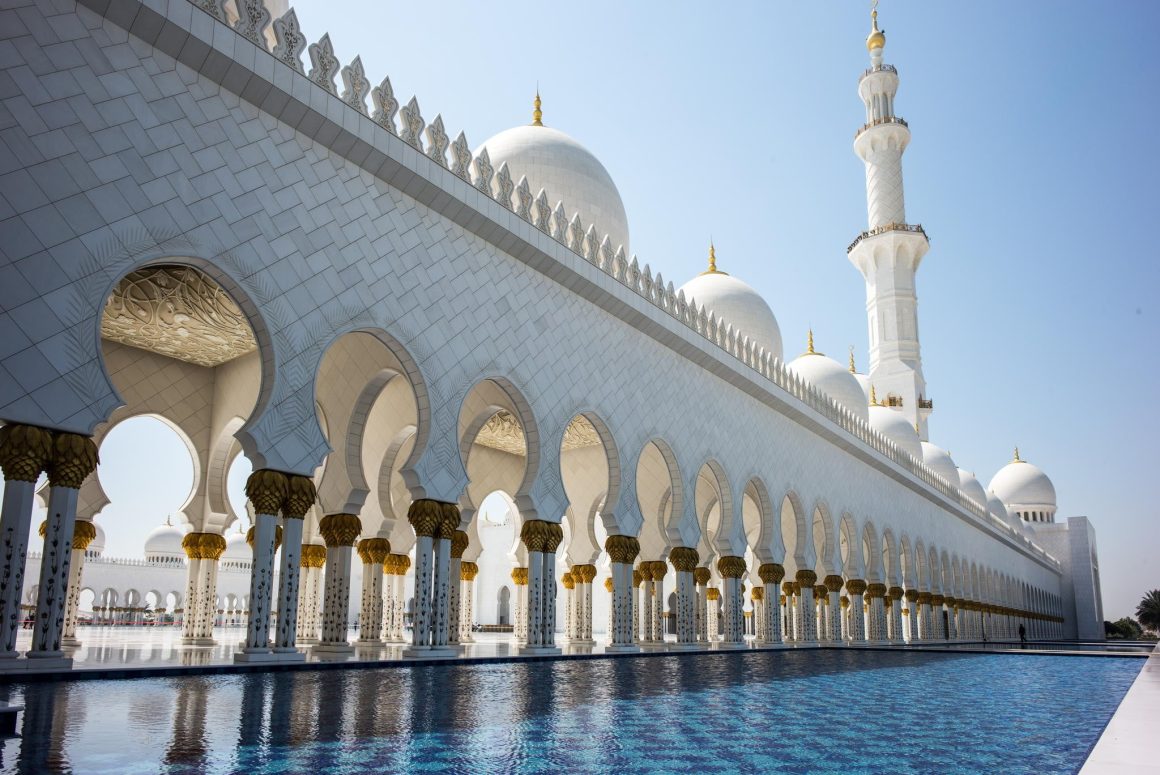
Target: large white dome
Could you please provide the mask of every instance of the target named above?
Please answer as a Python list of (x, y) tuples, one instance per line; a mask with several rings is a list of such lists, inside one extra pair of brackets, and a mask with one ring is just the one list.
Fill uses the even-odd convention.
[(1007, 525), (1018, 531), (1020, 520), (1014, 513), (1010, 511), (998, 496), (993, 491), (987, 492), (987, 506), (990, 513)]
[(752, 287), (738, 279), (715, 269), (715, 255), (711, 249), (710, 270), (686, 282), (679, 290), (684, 292), (686, 300), (696, 300), (698, 307), (705, 307), (727, 325), (732, 325), (735, 331), (744, 336), (748, 336), (752, 342), (780, 360), (783, 359), (782, 339), (777, 321), (769, 305)]
[(607, 235), (614, 251), (622, 246), (626, 255), (630, 255), (628, 220), (619, 192), (607, 170), (595, 156), (569, 135), (551, 127), (529, 125), (510, 128), (490, 138), (475, 151), (475, 156), (485, 147), (495, 170), (506, 162), (514, 184), (526, 175), (532, 195), (536, 196), (541, 188), (545, 190), (551, 207), (562, 201), (569, 220), (578, 213), (585, 231), (594, 225), (601, 241)]
[(169, 524), (165, 524), (154, 529), (145, 540), (144, 552), (147, 559), (154, 557), (175, 558), (185, 558), (186, 554), (182, 544), (184, 532), (180, 529)]
[(958, 471), (959, 485), (960, 489), (964, 491), (968, 497), (985, 507), (988, 500), (986, 493), (974, 474), (959, 468)]
[(1057, 505), (1055, 489), (1051, 481), (1040, 468), (1017, 458), (998, 471), (988, 486), (1007, 506), (1017, 511), (1033, 510), (1054, 511)]
[(902, 413), (881, 405), (876, 404), (869, 406), (869, 422), (870, 426), (891, 440), (903, 450), (918, 460), (923, 460), (923, 454), (918, 434)]
[(940, 447), (924, 440), (921, 444), (923, 462), (930, 468), (945, 479), (950, 486), (957, 486), (959, 478), (957, 468), (949, 454)]
[(814, 352), (811, 332), (808, 351), (791, 362), (788, 367), (807, 382), (817, 388), (863, 420), (868, 421), (868, 404), (861, 387), (854, 374), (840, 364), (821, 353)]

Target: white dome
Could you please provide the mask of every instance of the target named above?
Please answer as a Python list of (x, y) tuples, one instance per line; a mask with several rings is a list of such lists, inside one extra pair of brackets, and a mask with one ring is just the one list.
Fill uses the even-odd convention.
[(789, 368), (802, 378), (863, 420), (868, 421), (868, 407), (867, 400), (854, 374), (840, 364), (820, 353), (807, 352), (788, 364)]
[(989, 512), (1005, 524), (1019, 531), (1019, 525), (1020, 519), (1010, 511), (1002, 501), (992, 490), (987, 493), (987, 507)]
[(224, 561), (247, 562), (252, 562), (253, 556), (252, 550), (246, 542), (244, 533), (236, 532), (227, 537), (226, 542), (226, 548), (221, 558)]
[(485, 147), (496, 171), (506, 162), (513, 181), (516, 185), (526, 175), (532, 195), (536, 196), (541, 188), (545, 190), (551, 207), (562, 201), (569, 220), (578, 213), (585, 230), (594, 225), (601, 241), (608, 234), (613, 250), (623, 246), (626, 256), (630, 254), (628, 221), (620, 195), (609, 173), (595, 156), (570, 136), (552, 127), (530, 125), (511, 128), (491, 137), (474, 152), (476, 156)]
[(871, 384), (868, 375), (855, 372), (853, 375), (859, 384), (865, 397), (865, 402), (869, 403), (871, 392)]
[(871, 405), (869, 409), (869, 423), (871, 427), (881, 433), (896, 444), (899, 448), (908, 453), (918, 460), (924, 459), (920, 441), (917, 433), (901, 412), (879, 405)]
[(94, 520), (92, 523), (94, 526), (96, 534), (94, 538), (89, 544), (85, 553), (95, 556), (100, 556), (104, 551), (106, 544), (106, 534), (102, 527)]
[(735, 330), (778, 359), (783, 359), (782, 341), (779, 327), (771, 308), (754, 289), (742, 281), (723, 272), (711, 271), (702, 274), (685, 283), (681, 288), (687, 300), (696, 300), (698, 307), (704, 307)]
[(959, 486), (967, 496), (981, 505), (986, 506), (988, 501), (986, 493), (974, 474), (959, 468), (958, 470)]
[(957, 468), (949, 454), (940, 447), (924, 440), (921, 444), (923, 462), (930, 468), (945, 479), (952, 487), (957, 486), (959, 479)]
[(1035, 465), (1017, 459), (999, 470), (990, 482), (989, 487), (1007, 506), (1017, 511), (1037, 509), (1054, 512), (1057, 505), (1055, 488), (1045, 473)]
[(182, 544), (184, 533), (180, 528), (167, 524), (154, 529), (146, 539), (144, 549), (146, 557), (158, 555), (184, 558), (186, 554)]

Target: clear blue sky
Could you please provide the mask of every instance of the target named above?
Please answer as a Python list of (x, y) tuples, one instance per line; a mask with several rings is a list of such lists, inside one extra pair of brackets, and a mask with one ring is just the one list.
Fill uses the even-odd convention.
[[(1160, 587), (1160, 521), (1149, 490), (1157, 462), (1156, 384), (1160, 377), (1157, 318), (1160, 167), (1153, 138), (1160, 123), (1160, 62), (1154, 54), (1160, 3), (976, 2), (970, 4), (885, 0), (878, 9), (888, 40), (885, 59), (901, 71), (896, 111), (909, 121), (914, 137), (905, 157), (908, 220), (924, 224), (933, 242), (918, 277), (924, 370), (935, 405), (930, 435), (985, 484), (1017, 445), (1056, 482), (1061, 515), (1089, 515), (1098, 531), (1106, 617), (1128, 615), (1146, 589)], [(867, 58), (868, 3), (733, 3), (727, 16), (711, 3), (588, 2), (583, 4), (443, 2), (436, 9), (416, 3), (302, 0), (296, 10), (311, 42), (329, 31), (340, 61), (360, 54), (372, 83), (389, 74), (401, 103), (416, 94), (428, 121), (440, 112), (452, 137), (463, 128), (472, 147), (505, 128), (530, 121), (532, 92), (539, 81), (546, 123), (570, 133), (601, 158), (622, 191), (636, 254), (678, 283), (702, 270), (710, 234), (716, 242), (720, 267), (757, 287), (778, 316), (789, 357), (804, 349), (806, 326), (813, 325), (819, 349), (842, 359), (852, 343), (864, 370), (867, 344), (864, 287), (844, 248), (866, 225), (863, 167), (851, 150), (853, 134), (865, 118), (855, 87)], [(102, 516), (112, 554), (137, 554), (144, 531), (163, 520), (165, 512), (141, 486), (141, 455), (125, 470), (108, 450), (103, 476), (111, 489), (127, 493)], [(162, 448), (134, 442), (125, 446), (149, 450), (157, 469)], [(130, 485), (113, 484), (122, 469)]]

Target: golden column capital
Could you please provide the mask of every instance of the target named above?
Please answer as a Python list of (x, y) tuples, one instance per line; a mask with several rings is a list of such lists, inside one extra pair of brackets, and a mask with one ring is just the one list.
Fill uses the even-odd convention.
[(407, 518), (417, 536), (435, 538), (439, 532), (443, 517), (442, 502), (428, 499), (421, 499), (412, 502), (408, 509)]
[(823, 584), (816, 584), (814, 587), (815, 600), (821, 603), (826, 603), (828, 600), (828, 588)]
[(643, 580), (644, 575), (641, 570), (637, 569), (633, 569), (633, 586), (639, 588)]
[(920, 604), (930, 604), (932, 601), (932, 594), (928, 592), (919, 592), (917, 599)]
[(526, 586), (528, 583), (528, 568), (523, 567), (512, 568), (511, 577), (514, 583), (518, 586)]
[(554, 522), (544, 522), (544, 552), (550, 554), (555, 553), (562, 542), (564, 536), (562, 524)]
[[(281, 525), (275, 525), (275, 552), (281, 546), (283, 535), (283, 529)], [(247, 543), (253, 550), (255, 538), (255, 527), (253, 525), (247, 530), (245, 539)]]
[(840, 591), (845, 582), (840, 575), (835, 575), (831, 574), (826, 576), (823, 581), (823, 583), (829, 592), (836, 592)]
[(859, 595), (864, 593), (867, 588), (867, 584), (864, 580), (858, 579), (849, 579), (846, 583), (846, 587), (848, 592), (853, 595)]
[(764, 598), (764, 587), (754, 587), (750, 594), (752, 600), (758, 601), (762, 601)]
[(669, 557), (669, 561), (678, 572), (694, 572), (699, 562), (699, 554), (695, 548), (685, 547), (675, 547), (670, 552)]
[(300, 563), (300, 567), (309, 568), (320, 568), (324, 567), (326, 560), (326, 546), (315, 544), (304, 544), (301, 548)]
[(186, 554), (188, 559), (202, 559), (198, 533), (188, 533), (182, 537), (182, 546)]
[(762, 581), (767, 584), (777, 584), (781, 583), (785, 576), (785, 570), (783, 565), (778, 563), (764, 563), (759, 566), (758, 574)]
[(609, 553), (612, 562), (631, 565), (639, 554), (640, 550), (639, 540), (635, 537), (622, 535), (611, 535), (606, 538), (604, 549)]
[(782, 592), (787, 596), (792, 597), (795, 593), (794, 582), (790, 581), (783, 581), (782, 584)]
[(693, 572), (695, 585), (704, 585), (708, 584), (711, 578), (711, 570), (707, 567), (696, 567)]
[(718, 571), (723, 578), (740, 578), (745, 574), (746, 568), (746, 564), (744, 558), (736, 556), (723, 556), (718, 559), (717, 567)]
[(79, 489), (85, 480), (96, 468), (99, 461), (97, 446), (90, 437), (77, 434), (57, 432), (53, 436), (52, 455), (45, 467), (51, 486), (58, 486), (73, 489)]
[(604, 585), (605, 588), (610, 594), (613, 590), (613, 581), (612, 577), (605, 578)]
[(331, 514), (323, 517), (319, 522), (319, 530), (328, 548), (334, 547), (353, 546), (362, 529), (361, 522), (357, 516), (352, 514)]
[(887, 595), (887, 588), (885, 584), (875, 582), (867, 584), (866, 594), (870, 599), (883, 598)]
[(796, 571), (795, 580), (803, 587), (812, 587), (817, 581), (817, 574), (813, 571), (804, 569)]
[(441, 503), (441, 510), (442, 516), (438, 531), (438, 538), (449, 540), (454, 539), (454, 533), (459, 530), (461, 518), (459, 509), (457, 504), (453, 503)]
[(53, 453), (53, 437), (51, 432), (35, 426), (16, 424), (10, 424), (0, 427), (0, 466), (6, 480), (35, 483), (48, 464)]
[(358, 541), (356, 548), (357, 553), (364, 564), (379, 564), (384, 563), (386, 558), (390, 553), (390, 545), (387, 539), (375, 537), (373, 538), (368, 538)]
[(850, 600), (848, 596), (844, 595), (840, 597), (840, 604), (843, 609), (850, 607)]
[(706, 591), (706, 599), (712, 601), (716, 601), (720, 599), (721, 595), (720, 590), (716, 588), (708, 588)]
[(287, 475), (287, 495), (282, 504), (281, 509), (284, 518), (293, 519), (302, 519), (317, 500), (317, 492), (313, 480), (309, 477), (298, 475)]
[(648, 564), (651, 574), (652, 581), (662, 581), (667, 574), (668, 570), (668, 564), (664, 561), (659, 560), (649, 562)]
[(914, 603), (918, 601), (920, 593), (914, 589), (907, 589), (905, 592), (905, 599), (910, 603)]
[(944, 596), (936, 594), (932, 594), (930, 602), (932, 606), (938, 607), (943, 605), (944, 601)]
[(81, 519), (77, 519), (74, 526), (73, 549), (76, 550), (85, 551), (90, 544), (96, 537), (97, 533), (95, 525), (92, 521)]
[(574, 581), (578, 581), (590, 584), (596, 577), (598, 572), (596, 566), (592, 564), (585, 564), (574, 566), (572, 570)]
[(198, 543), (200, 550), (201, 558), (218, 561), (225, 551), (228, 544), (222, 535), (215, 533), (198, 533)]
[(898, 600), (902, 598), (904, 593), (903, 588), (898, 586), (892, 586), (888, 589), (888, 593), (891, 598), (895, 600)]
[(463, 555), (469, 544), (469, 537), (467, 533), (457, 529), (453, 534), (451, 540), (450, 557), (456, 559), (462, 559)]
[(479, 571), (478, 565), (476, 563), (468, 561), (462, 561), (460, 569), (461, 580), (466, 581), (474, 581)]
[(547, 523), (541, 520), (526, 520), (521, 527), (520, 538), (529, 552), (544, 552), (547, 538)]
[(289, 479), (285, 473), (268, 469), (260, 469), (251, 473), (245, 485), (245, 494), (253, 506), (256, 514), (276, 515), (280, 513), (289, 493)]
[(565, 589), (572, 590), (575, 588), (575, 579), (571, 573), (565, 573), (562, 577), (561, 582)]

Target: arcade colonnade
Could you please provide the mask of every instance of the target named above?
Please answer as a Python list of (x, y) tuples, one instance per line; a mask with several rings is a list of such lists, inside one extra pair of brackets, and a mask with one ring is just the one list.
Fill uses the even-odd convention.
[[(905, 587), (800, 569), (789, 579), (782, 563), (752, 563), (740, 556), (720, 556), (712, 566), (701, 563), (697, 548), (671, 547), (665, 560), (641, 560), (638, 538), (613, 534), (604, 542), (611, 572), (604, 585), (611, 598), (608, 649), (618, 651), (658, 648), (737, 648), (745, 646), (745, 579), (759, 579), (748, 591), (757, 645), (840, 643), (914, 643), (956, 640), (1017, 640), (1021, 625), (1029, 638), (1059, 637), (1062, 619), (1052, 612), (945, 593), (933, 576)], [(318, 496), (311, 478), (263, 469), (252, 473), (245, 488), (256, 518), (247, 538), (254, 554), (244, 648), (236, 657), (239, 661), (302, 660), (302, 643), (324, 651), (351, 650), (347, 632), (352, 561), (355, 551), (364, 565), (359, 643), (407, 643), (406, 655), (449, 656), (472, 637), (470, 602), (477, 566), (461, 560), (469, 542), (458, 505), (423, 499), (410, 503), (406, 517), (415, 535), (414, 557), (392, 553), (389, 541), (377, 537), (358, 540), (362, 525), (355, 514), (323, 516), (319, 526), (325, 545), (302, 544), (302, 523)], [(15, 660), (21, 584), (32, 510), (33, 489), (42, 471), (49, 476), (49, 515), (42, 529), (45, 544), (31, 649), (25, 655), (31, 664), (68, 663), (63, 647), (75, 636), (77, 598), (82, 581), (84, 551), (95, 532), (90, 522), (76, 519), (77, 490), (97, 466), (97, 447), (86, 437), (22, 425), (0, 427), (0, 460), (6, 484), (0, 528), (13, 561), (2, 589), (3, 659)], [(564, 632), (570, 643), (593, 644), (592, 601), (596, 564), (576, 564), (557, 578), (556, 560), (565, 533), (559, 523), (527, 519), (519, 532), (528, 562), (511, 573), (520, 590), (516, 635), (527, 654), (557, 651), (556, 596), (561, 585), (566, 593)], [(189, 560), (184, 636), (189, 643), (212, 643), (216, 571), (226, 541), (216, 533), (187, 533), (184, 543)], [(666, 640), (663, 608), (665, 579), (675, 577), (676, 638)], [(402, 580), (412, 572), (416, 599), (411, 633), (405, 634)]]

